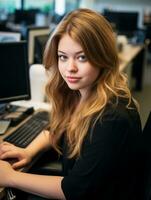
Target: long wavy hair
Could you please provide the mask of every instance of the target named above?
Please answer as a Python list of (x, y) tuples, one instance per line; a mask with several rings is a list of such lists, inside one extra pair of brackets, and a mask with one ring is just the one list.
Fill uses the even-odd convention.
[[(117, 51), (115, 35), (108, 21), (100, 14), (94, 11), (87, 9), (78, 9), (67, 14), (59, 24), (50, 37), (47, 43), (44, 54), (44, 65), (46, 69), (50, 74), (50, 79), (46, 87), (46, 92), (48, 99), (52, 105), (50, 130), (52, 139), (51, 142), (53, 147), (59, 152), (61, 152), (59, 145), (60, 138), (64, 133), (68, 142), (69, 150), (68, 155), (70, 158), (79, 156), (84, 139), (86, 136), (93, 118), (94, 123), (102, 114), (105, 107), (110, 100), (115, 96), (118, 102), (119, 97), (128, 99), (128, 103), (127, 107), (129, 107), (131, 100), (131, 94), (127, 84), (127, 78), (119, 69), (119, 61)], [(88, 99), (76, 110), (76, 106), (80, 99), (79, 91), (71, 90), (61, 76), (58, 69), (58, 45), (60, 40), (66, 33), (75, 41), (80, 44), (88, 60), (91, 65), (100, 69), (100, 75), (92, 88)], [(94, 122), (94, 115), (96, 120)]]

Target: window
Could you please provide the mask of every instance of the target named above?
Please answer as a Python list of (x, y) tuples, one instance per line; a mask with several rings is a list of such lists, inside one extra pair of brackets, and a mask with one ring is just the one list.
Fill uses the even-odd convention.
[(13, 13), (16, 8), (20, 8), (21, 6), (21, 1), (19, 0), (0, 0), (0, 14), (2, 12), (9, 13)]

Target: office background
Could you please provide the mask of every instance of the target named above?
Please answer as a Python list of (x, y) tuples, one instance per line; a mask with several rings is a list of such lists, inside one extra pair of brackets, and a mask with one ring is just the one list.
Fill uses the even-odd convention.
[[(138, 28), (141, 30), (145, 30), (148, 34), (147, 38), (151, 38), (151, 0), (129, 0), (125, 1), (121, 0), (74, 0), (75, 1), (69, 0), (11, 0), (0, 0), (0, 31), (10, 31), (10, 30), (15, 19), (15, 14), (16, 10), (32, 10), (36, 13), (36, 17), (34, 22), (35, 26), (52, 26), (49, 24), (54, 24), (56, 25), (65, 13), (75, 9), (79, 7), (84, 7), (91, 8), (100, 12), (101, 14), (105, 10), (116, 11), (137, 12), (139, 13), (138, 24)], [(143, 78), (143, 86), (142, 90), (138, 91), (132, 90), (133, 94), (136, 98), (140, 104), (140, 112), (143, 126), (147, 118), (148, 114), (151, 109), (151, 55), (150, 44), (146, 53), (146, 58), (144, 63)], [(16, 18), (16, 22), (17, 26), (20, 22), (20, 26), (22, 33), (23, 40), (27, 37), (25, 29), (26, 25), (30, 25), (34, 23), (33, 22), (21, 20), (19, 23)]]

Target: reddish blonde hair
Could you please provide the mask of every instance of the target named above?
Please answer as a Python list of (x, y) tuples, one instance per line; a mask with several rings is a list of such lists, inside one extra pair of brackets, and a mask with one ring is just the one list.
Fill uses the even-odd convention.
[[(53, 140), (52, 143), (55, 149), (59, 151), (59, 141), (63, 133), (66, 133), (69, 146), (69, 157), (80, 156), (81, 146), (87, 133), (94, 114), (97, 118), (101, 116), (103, 110), (112, 97), (122, 97), (128, 99), (128, 106), (131, 101), (131, 94), (127, 84), (127, 78), (123, 73), (119, 71), (119, 63), (116, 45), (116, 39), (113, 31), (108, 21), (100, 14), (89, 9), (78, 9), (66, 15), (54, 31), (47, 43), (44, 55), (44, 63), (46, 70), (50, 71), (51, 75), (50, 80), (46, 87), (46, 92), (49, 100), (52, 106), (51, 118), (52, 118), (50, 127)], [(58, 69), (58, 56), (57, 58), (58, 45), (60, 40), (64, 34), (68, 34), (71, 38), (80, 44), (88, 60), (93, 66), (101, 69), (100, 75), (92, 89), (89, 99), (75, 112), (75, 108), (80, 97), (79, 92), (69, 89), (67, 85), (61, 76)]]

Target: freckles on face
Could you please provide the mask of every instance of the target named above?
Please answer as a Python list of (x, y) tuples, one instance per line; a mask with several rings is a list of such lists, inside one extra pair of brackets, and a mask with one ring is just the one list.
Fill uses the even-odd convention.
[(60, 40), (58, 46), (58, 67), (61, 75), (66, 82), (70, 89), (82, 91), (83, 90), (89, 90), (98, 77), (100, 72), (100, 69), (95, 67), (91, 65), (86, 56), (80, 44), (78, 43), (74, 40), (67, 34), (65, 34)]

